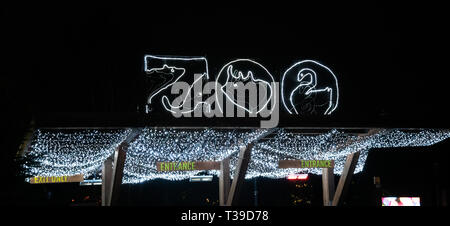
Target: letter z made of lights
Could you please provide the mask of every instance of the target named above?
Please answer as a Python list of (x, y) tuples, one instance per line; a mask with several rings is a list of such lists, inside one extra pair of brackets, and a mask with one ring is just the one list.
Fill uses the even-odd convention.
[[(165, 57), (149, 55), (144, 56), (144, 69), (146, 74), (146, 78), (150, 79), (152, 86), (146, 91), (150, 93), (147, 98), (146, 113), (151, 112), (151, 105), (155, 103), (154, 99), (158, 96), (160, 97), (159, 101), (167, 112), (175, 113), (174, 109), (179, 109), (187, 102), (192, 100), (190, 97), (191, 91), (193, 86), (200, 81), (209, 79), (208, 64), (207, 59), (203, 57)], [(173, 105), (173, 100), (168, 99), (174, 95), (170, 95), (171, 86), (178, 82), (185, 82), (193, 78), (194, 74), (200, 74), (200, 76), (193, 81), (191, 81), (189, 92), (185, 95), (181, 104)], [(188, 113), (192, 112), (197, 108), (202, 106), (202, 104), (209, 104), (205, 102), (200, 102), (195, 105), (193, 109), (183, 110), (179, 113)], [(197, 67), (192, 67), (193, 64)]]

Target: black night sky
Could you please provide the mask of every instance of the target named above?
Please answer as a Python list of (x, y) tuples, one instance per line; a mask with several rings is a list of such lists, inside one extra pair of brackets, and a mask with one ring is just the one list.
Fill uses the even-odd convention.
[[(143, 58), (144, 54), (190, 56), (206, 56), (212, 72), (216, 72), (226, 63), (236, 58), (251, 58), (266, 66), (274, 75), (279, 75), (289, 66), (302, 59), (315, 59), (329, 66), (338, 75), (341, 92), (340, 106), (332, 116), (325, 118), (306, 118), (284, 117), (281, 126), (359, 126), (449, 128), (448, 111), (448, 34), (448, 13), (440, 6), (404, 5), (396, 6), (373, 3), (335, 4), (280, 3), (275, 5), (263, 3), (243, 4), (225, 2), (210, 4), (165, 3), (167, 4), (127, 5), (109, 3), (93, 5), (8, 5), (1, 10), (2, 61), (0, 81), (3, 131), (7, 133), (1, 137), (2, 149), (2, 170), (11, 181), (18, 180), (14, 175), (16, 167), (12, 160), (32, 118), (38, 126), (86, 126), (161, 125), (180, 124), (180, 122), (157, 117), (148, 119), (136, 109), (142, 103), (144, 95), (142, 90)], [(434, 180), (431, 176), (434, 162), (437, 172), (448, 170), (447, 142), (429, 152), (418, 148), (414, 153), (401, 155), (383, 150), (370, 153), (366, 171), (354, 179), (361, 182), (354, 190), (375, 192), (371, 177), (380, 175), (392, 184), (392, 193), (400, 194), (403, 186), (413, 180), (416, 187), (432, 185), (416, 191), (429, 194), (428, 204), (433, 205)], [(16, 199), (26, 204), (18, 191), (10, 196), (15, 187), (2, 185), (1, 202), (14, 203)], [(350, 197), (348, 202), (364, 206), (364, 197)], [(207, 121), (210, 126), (230, 125), (229, 121)], [(276, 191), (275, 181), (258, 181)], [(448, 188), (448, 174), (438, 173), (434, 177), (443, 176), (447, 182), (438, 186)], [(426, 182), (415, 180), (413, 175), (428, 178)], [(403, 171), (394, 167), (395, 162), (402, 162)], [(422, 168), (421, 159), (428, 159), (428, 167)], [(384, 161), (393, 163), (379, 167)], [(267, 205), (278, 205), (268, 200)], [(251, 206), (253, 201), (249, 199), (247, 203)], [(248, 187), (254, 186), (250, 180)]]

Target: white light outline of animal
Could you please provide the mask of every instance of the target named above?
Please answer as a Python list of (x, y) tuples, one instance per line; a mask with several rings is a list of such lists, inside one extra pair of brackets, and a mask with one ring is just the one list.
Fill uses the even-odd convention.
[[(252, 71), (248, 71), (246, 76), (241, 72), (243, 71), (237, 71), (237, 75), (236, 77), (235, 75), (236, 73), (233, 72), (233, 65), (229, 65), (227, 68), (227, 82), (229, 79), (230, 74), (234, 79), (239, 79), (240, 77), (243, 81), (247, 81), (250, 77), (253, 83), (255, 83), (256, 79), (254, 79)], [(256, 108), (257, 110), (258, 106), (251, 108), (251, 110), (244, 108), (247, 112), (252, 113), (255, 108)], [(228, 93), (223, 90), (226, 88), (226, 85), (225, 85), (221, 87), (221, 91), (225, 94), (226, 92), (228, 97)], [(270, 83), (267, 82), (263, 80), (260, 81), (266, 84), (266, 85), (270, 87)], [(238, 85), (234, 84), (234, 88), (235, 87)], [(233, 104), (235, 104), (234, 100), (233, 102), (232, 100)], [(259, 113), (259, 112), (260, 111), (256, 112)], [(263, 107), (262, 109), (264, 109)], [(271, 92), (272, 94), (272, 91)]]
[[(299, 81), (299, 82), (309, 74), (312, 78), (310, 82), (308, 83), (301, 83), (291, 92), (290, 97), (290, 102), (293, 107), (294, 105), (294, 110), (297, 115), (298, 113), (292, 100), (293, 96), (297, 90), (301, 88), (303, 86), (308, 86), (312, 84), (312, 87), (308, 88), (306, 92), (304, 93), (307, 95), (311, 95), (309, 94), (314, 93), (326, 91), (330, 92), (330, 95), (329, 106), (325, 112), (324, 114), (327, 114), (332, 105), (332, 88), (328, 87), (321, 89), (313, 89), (316, 87), (317, 83), (317, 75), (315, 71), (313, 69), (309, 68), (302, 68), (297, 75), (297, 81)], [(306, 70), (309, 70), (313, 73), (308, 72), (304, 76), (302, 72)], [(300, 78), (299, 75), (303, 77)], [(314, 85), (313, 83), (314, 80)]]
[[(334, 112), (337, 107), (338, 107), (339, 97), (339, 89), (337, 77), (335, 75), (332, 71), (331, 69), (330, 69), (326, 66), (316, 61), (312, 60), (303, 60), (294, 64), (285, 71), (282, 78), (281, 92), (282, 100), (284, 106), (287, 111), (291, 114), (293, 114), (289, 109), (286, 104), (285, 102), (284, 91), (283, 93), (284, 87), (285, 77), (288, 72), (294, 67), (302, 63), (304, 63), (309, 62), (314, 63), (324, 68), (330, 72), (334, 78), (335, 79), (336, 87), (336, 95), (337, 93), (336, 99), (336, 103), (334, 107), (334, 108), (329, 111), (328, 110), (323, 114), (325, 115), (329, 115), (333, 112)], [(290, 95), (290, 101), (292, 104), (292, 95)], [(330, 102), (332, 102), (332, 99), (330, 99)]]
[[(274, 106), (276, 103), (276, 93), (274, 92), (270, 83), (261, 79), (254, 79), (253, 75), (254, 74), (250, 71), (249, 70), (246, 77), (243, 76), (242, 72), (238, 73), (238, 77), (233, 76), (233, 72), (231, 77), (237, 78), (241, 77), (246, 80), (247, 80), (249, 76), (251, 77), (252, 81), (256, 83), (257, 81), (269, 84), (270, 94), (270, 95), (267, 101), (262, 108), (258, 111), (255, 113), (257, 114), (263, 110), (267, 105), (270, 101), (272, 97), (273, 94), (274, 98)], [(217, 91), (219, 90), (218, 87), (219, 82), (218, 84), (219, 75), (221, 74), (225, 67), (227, 67), (236, 62), (245, 61), (251, 62), (256, 64), (265, 70), (267, 74), (271, 77), (274, 84), (275, 84), (275, 80), (271, 74), (264, 66), (257, 62), (250, 59), (237, 59), (232, 61), (231, 61), (223, 66), (219, 72), (217, 77), (216, 80), (215, 87), (216, 91), (216, 102), (219, 103), (219, 101), (218, 95)], [(232, 99), (230, 98), (226, 92), (223, 92), (223, 88), (226, 87), (226, 84), (220, 87), (220, 91), (220, 92), (224, 93), (227, 99), (231, 101), (234, 105), (252, 114), (253, 112), (250, 111), (244, 107), (238, 104)], [(222, 114), (224, 112), (223, 111), (220, 105), (221, 104), (218, 104), (219, 109)], [(227, 81), (226, 79), (227, 83), (229, 78), (229, 73), (227, 73)], [(273, 109), (269, 112), (272, 113), (274, 109), (272, 108)]]
[(147, 62), (147, 58), (150, 58), (164, 60), (174, 60), (193, 61), (205, 61), (206, 65), (206, 71), (207, 79), (209, 79), (209, 68), (207, 59), (204, 57), (165, 57), (161, 56), (149, 55), (148, 54), (144, 56), (144, 68), (145, 72), (151, 71), (147, 69), (148, 67)]
[[(167, 57), (151, 55), (145, 55), (144, 58), (144, 69), (146, 73), (150, 73), (154, 70), (159, 69), (163, 69), (165, 65), (167, 67), (170, 67), (166, 65), (168, 64), (164, 64), (162, 68), (153, 68), (149, 70), (148, 71), (148, 67), (147, 58), (150, 58), (162, 60), (172, 60), (193, 61), (204, 61), (206, 65), (206, 73), (204, 73), (199, 77), (202, 78), (206, 75), (206, 78), (209, 79), (208, 62), (206, 58), (204, 57)], [(148, 98), (147, 103), (150, 104), (153, 97), (163, 90), (171, 86), (177, 82), (184, 74), (186, 70), (185, 68), (179, 68), (172, 66), (169, 68), (174, 68), (181, 69), (184, 71), (183, 72), (174, 82), (159, 90), (150, 97)], [(175, 113), (174, 111), (170, 110), (168, 110), (164, 104), (163, 100), (165, 96), (168, 101), (168, 99), (166, 95), (161, 98), (161, 103), (163, 103), (163, 107), (167, 110), (173, 113)], [(194, 109), (191, 111), (194, 111), (200, 103), (204, 103), (208, 104), (208, 110), (209, 112), (211, 107), (208, 103), (204, 102), (199, 102), (199, 103), (195, 105)], [(194, 81), (191, 87), (198, 81), (198, 80)], [(186, 95), (185, 99), (183, 103), (186, 101), (187, 95)], [(173, 105), (168, 104), (171, 106)]]
[[(173, 74), (174, 70), (173, 67), (170, 67), (165, 64), (164, 64), (162, 68), (153, 68), (150, 70), (149, 70), (146, 72), (148, 75), (153, 73), (153, 71), (158, 70), (164, 70), (164, 68), (172, 69), (170, 70)], [(166, 80), (166, 78), (161, 76), (159, 76), (165, 80), (163, 83), (163, 84), (160, 88), (171, 82), (171, 80)], [(155, 92), (159, 92), (160, 90), (156, 89), (158, 90), (152, 91), (154, 92), (150, 94), (150, 99), (146, 100), (150, 103), (151, 103), (151, 100), (153, 96), (152, 94)], [(172, 78), (173, 81), (174, 77), (174, 75)], [(164, 74), (166, 74), (165, 72)]]
[[(203, 74), (193, 82), (188, 91), (182, 103), (178, 106), (173, 106), (170, 102), (166, 95), (163, 96), (161, 100), (163, 107), (168, 111), (174, 114), (178, 112), (176, 112), (171, 109), (178, 109), (182, 107), (187, 100), (188, 97), (191, 91), (193, 86), (205, 76), (205, 74)], [(201, 101), (196, 104), (192, 110), (185, 111), (181, 111), (182, 114), (189, 113), (193, 112), (200, 104), (204, 104), (209, 107), (207, 109), (208, 114), (211, 110), (211, 106), (208, 102), (204, 101)], [(167, 100), (167, 102), (170, 107), (170, 109), (167, 107), (165, 102), (163, 101), (166, 100)], [(203, 95), (202, 92), (201, 95)]]
[(185, 68), (180, 68), (173, 66), (169, 66), (166, 64), (164, 64), (162, 68), (152, 68), (152, 69), (145, 72), (149, 73), (153, 73), (153, 71), (162, 70), (160, 69), (169, 68), (171, 69), (171, 72), (174, 72), (174, 68), (178, 70), (183, 70), (182, 74), (175, 79), (174, 82), (173, 82), (169, 84), (163, 88), (161, 88), (156, 92), (148, 98), (147, 103), (150, 104), (152, 103), (152, 98), (162, 91), (166, 89), (176, 83), (185, 73)]

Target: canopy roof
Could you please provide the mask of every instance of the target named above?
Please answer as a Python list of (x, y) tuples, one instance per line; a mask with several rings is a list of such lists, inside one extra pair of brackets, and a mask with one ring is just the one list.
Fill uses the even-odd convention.
[[(388, 147), (428, 146), (437, 143), (450, 137), (450, 131), (434, 129), (413, 129), (409, 130), (399, 129), (333, 129), (325, 128), (310, 129), (300, 128), (268, 129), (241, 128), (237, 129), (223, 128), (158, 128), (146, 127), (141, 129), (139, 134), (129, 145), (124, 170), (124, 183), (137, 183), (158, 178), (173, 180), (181, 180), (200, 173), (200, 171), (166, 172), (157, 172), (156, 167), (156, 161), (220, 161), (230, 156), (231, 171), (232, 175), (238, 159), (239, 148), (253, 142), (254, 144), (246, 178), (261, 177), (280, 178), (292, 173), (304, 173), (321, 174), (322, 170), (317, 168), (299, 169), (278, 169), (278, 160), (294, 159), (309, 160), (335, 160), (335, 173), (340, 174), (348, 154), (358, 151), (361, 153), (355, 173), (362, 171), (370, 149)], [(35, 131), (27, 155), (34, 159), (34, 163), (29, 163), (25, 166), (33, 176), (50, 176), (71, 175), (83, 173), (86, 178), (99, 178), (103, 162), (112, 155), (116, 147), (127, 138), (133, 128), (101, 129), (60, 129), (40, 129)], [(209, 170), (209, 174), (218, 174), (218, 170)]]

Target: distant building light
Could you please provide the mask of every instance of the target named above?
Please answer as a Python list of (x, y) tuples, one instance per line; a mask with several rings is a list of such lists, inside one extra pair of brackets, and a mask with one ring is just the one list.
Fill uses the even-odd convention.
[(81, 182), (80, 181), (80, 186), (87, 186), (98, 185), (102, 185), (102, 180), (98, 179), (100, 180), (85, 180)]
[(199, 176), (191, 176), (189, 180), (191, 182), (208, 182), (212, 181), (213, 177), (212, 175), (203, 175)]
[(290, 174), (292, 175), (288, 175), (287, 178), (289, 180), (307, 180), (308, 178), (308, 174)]
[(374, 184), (376, 185), (380, 185), (381, 184), (380, 179), (380, 177), (376, 176), (372, 179), (374, 179)]

